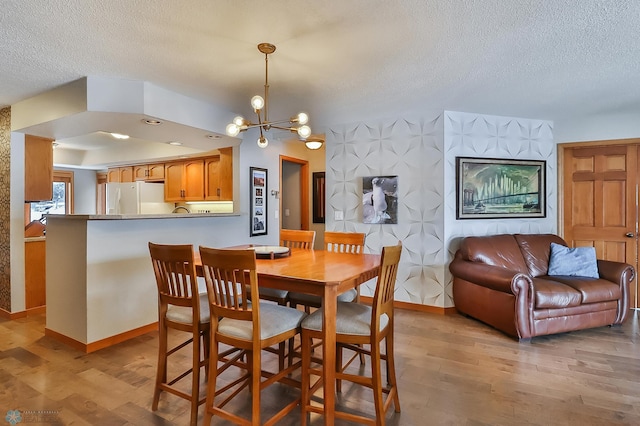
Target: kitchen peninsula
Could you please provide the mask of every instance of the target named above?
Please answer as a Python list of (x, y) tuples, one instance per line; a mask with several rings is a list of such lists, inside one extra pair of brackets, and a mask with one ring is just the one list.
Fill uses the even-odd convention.
[(190, 214), (132, 215), (48, 215), (47, 220), (47, 290), (46, 325), (45, 334), (87, 353), (118, 343), (132, 337), (157, 329), (157, 291), (148, 249), (148, 242), (171, 244), (188, 244), (221, 247), (248, 243), (248, 217), (237, 213), (197, 213)]

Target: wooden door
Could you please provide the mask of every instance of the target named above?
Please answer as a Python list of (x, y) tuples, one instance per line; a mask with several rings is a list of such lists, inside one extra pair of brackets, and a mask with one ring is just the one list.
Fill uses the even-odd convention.
[[(636, 206), (638, 149), (636, 145), (614, 145), (610, 146), (564, 148), (564, 238), (570, 246), (595, 246), (598, 258), (629, 263), (637, 268), (637, 252), (638, 240), (636, 228), (637, 219)], [(631, 305), (636, 307), (636, 286), (634, 282), (631, 291)]]

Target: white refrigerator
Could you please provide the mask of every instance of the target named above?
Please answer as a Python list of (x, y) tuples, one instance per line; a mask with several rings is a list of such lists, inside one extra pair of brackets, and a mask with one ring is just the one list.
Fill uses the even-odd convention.
[(122, 183), (107, 183), (107, 214), (118, 214), (122, 215), (131, 214), (160, 214), (171, 213), (175, 207), (174, 203), (168, 203), (164, 201), (164, 183), (151, 183), (139, 181), (138, 182)]

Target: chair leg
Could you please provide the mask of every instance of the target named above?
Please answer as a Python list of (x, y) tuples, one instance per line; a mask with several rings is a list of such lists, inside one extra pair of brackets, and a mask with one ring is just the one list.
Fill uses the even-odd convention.
[(203, 359), (205, 362), (205, 380), (209, 379), (208, 378), (209, 372), (209, 365), (210, 339), (210, 335), (209, 330), (206, 330), (202, 332), (203, 347)]
[[(339, 342), (336, 346), (336, 360), (335, 371), (340, 374), (343, 370), (343, 354), (344, 348)], [(342, 380), (338, 379), (336, 379), (336, 392), (340, 393), (342, 390)]]
[(307, 407), (310, 403), (310, 397), (311, 399), (310, 391), (311, 381), (309, 373), (311, 360), (311, 342), (312, 340), (303, 329), (301, 336), (301, 350), (302, 354), (301, 377), (301, 425), (306, 426), (308, 421), (308, 414)]
[(190, 425), (197, 426), (198, 409), (200, 372), (200, 361), (201, 357), (200, 350), (200, 331), (196, 330), (193, 334), (194, 336), (192, 346), (192, 378), (191, 401)]
[(219, 351), (218, 343), (211, 338), (211, 350), (209, 354), (209, 373), (206, 397), (205, 409), (203, 425), (210, 425), (212, 419), (215, 400), (216, 384), (218, 373), (217, 362)]
[(385, 339), (386, 347), (387, 369), (387, 379), (391, 388), (394, 393), (393, 395), (394, 407), (396, 413), (401, 411), (398, 391), (397, 388), (397, 381), (396, 376), (394, 355), (394, 351), (393, 326)]
[(378, 425), (383, 426), (385, 425), (385, 421), (384, 402), (382, 388), (381, 366), (380, 343), (371, 344), (371, 360), (372, 382), (372, 387), (374, 399), (377, 423)]
[(251, 375), (252, 401), (252, 426), (260, 426), (260, 417), (261, 377), (261, 351), (258, 347), (256, 351), (252, 351)]
[(158, 407), (159, 399), (161, 391), (160, 386), (161, 383), (166, 383), (167, 377), (167, 328), (161, 319), (159, 326), (159, 338), (158, 357), (158, 361), (155, 386), (152, 405), (152, 411), (156, 411)]

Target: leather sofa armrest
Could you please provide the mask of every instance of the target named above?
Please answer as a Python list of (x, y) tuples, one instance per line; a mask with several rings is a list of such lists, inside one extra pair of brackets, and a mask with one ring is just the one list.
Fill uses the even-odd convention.
[(629, 283), (633, 280), (635, 273), (634, 268), (630, 265), (622, 262), (618, 262), (598, 259), (597, 261), (600, 278), (620, 284)]
[[(470, 282), (482, 286), (506, 293), (515, 294), (519, 293), (522, 289), (522, 285), (514, 285), (518, 282), (523, 281), (520, 279), (527, 276), (521, 273), (500, 267), (469, 261), (457, 257), (450, 263), (449, 268), (453, 276)], [(530, 282), (530, 280), (524, 279)]]
[(619, 306), (617, 318), (614, 324), (621, 324), (626, 318), (629, 312), (630, 306), (630, 284), (633, 280), (635, 276), (635, 269), (630, 265), (626, 263), (598, 259), (598, 270), (600, 278), (613, 282), (619, 285), (621, 289), (621, 299), (618, 305)]

